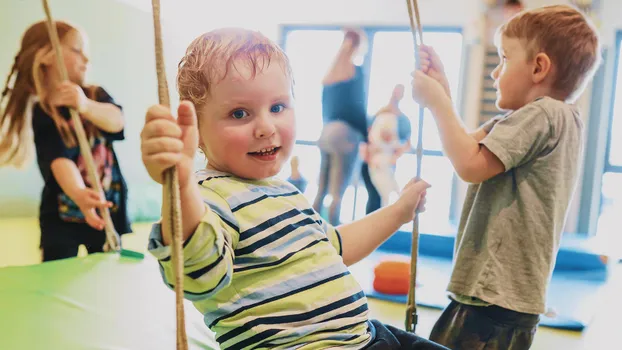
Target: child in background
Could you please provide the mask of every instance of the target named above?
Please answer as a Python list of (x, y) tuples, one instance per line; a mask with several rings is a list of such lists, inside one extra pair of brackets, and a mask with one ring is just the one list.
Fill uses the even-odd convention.
[(365, 78), (363, 67), (354, 63), (367, 51), (367, 40), (364, 32), (351, 28), (344, 28), (344, 34), (343, 41), (328, 71), (322, 81), (322, 110), (323, 128), (317, 144), (320, 151), (320, 163), (318, 189), (313, 204), (315, 210), (325, 215), (331, 224), (337, 225), (340, 221), (343, 196), (351, 182), (359, 163), (359, 144), (367, 139), (367, 124)]
[[(48, 34), (46, 22), (39, 22), (31, 26), (23, 35), (21, 46), (6, 82), (0, 103), (8, 96), (8, 101), (1, 115), (0, 126), (0, 166), (11, 165), (22, 167), (31, 159), (33, 151), (32, 143), (34, 139), (38, 166), (44, 181), (39, 215), (41, 235), (42, 260), (47, 261), (77, 256), (79, 245), (84, 244), (89, 252), (102, 252), (105, 241), (104, 222), (95, 210), (108, 207), (118, 234), (131, 232), (126, 206), (127, 188), (111, 143), (123, 139), (124, 120), (121, 108), (103, 88), (84, 84), (88, 60), (86, 56), (86, 35), (66, 22), (56, 21), (56, 27), (63, 51), (64, 62), (69, 77), (69, 81), (62, 81), (58, 73), (57, 64)], [(94, 190), (87, 173), (70, 117), (69, 108), (78, 110), (91, 145), (91, 149), (106, 199)], [(9, 83), (15, 75), (12, 88)]]
[(290, 161), (291, 173), (287, 180), (289, 182), (295, 186), (300, 192), (304, 194), (307, 186), (308, 181), (306, 179), (301, 173), (299, 169), (299, 158), (296, 156), (292, 156)]
[(460, 178), (470, 183), (456, 240), (453, 270), (448, 288), (452, 301), (434, 326), (430, 339), (451, 348), (524, 349), (530, 348), (539, 320), (539, 314), (545, 312), (546, 296), (570, 202), (576, 187), (583, 144), (583, 123), (574, 102), (592, 78), (600, 59), (600, 46), (597, 31), (584, 15), (570, 6), (549, 6), (523, 12), (512, 18), (498, 29), (496, 41), (501, 61), (492, 74), (497, 92), (497, 107), (507, 113), (488, 122), (471, 135), (466, 132), (453, 108), (440, 60), (431, 48), (422, 47), (422, 69), (413, 74), (413, 98), (433, 112), (445, 151)]
[[(213, 331), (222, 349), (262, 348), (277, 349), (293, 348), (394, 349), (445, 349), (414, 335), (368, 319), (367, 298), (347, 267), (368, 255), (404, 223), (412, 220), (416, 209), (423, 209), (427, 183), (411, 180), (396, 203), (362, 219), (339, 227), (334, 227), (322, 219), (302, 194), (291, 184), (275, 177), (289, 157), (295, 142), (295, 121), (292, 91), (292, 78), (288, 58), (279, 47), (259, 33), (240, 29), (221, 29), (204, 34), (191, 43), (179, 66), (177, 85), (182, 100), (176, 121), (168, 108), (158, 105), (149, 108), (141, 137), (143, 161), (151, 177), (161, 184), (163, 170), (176, 165), (179, 173), (184, 245), (184, 294), (204, 316), (205, 323)], [(170, 232), (161, 232), (168, 226), (164, 223), (154, 225), (148, 249), (157, 258), (165, 282), (169, 287), (174, 282), (169, 241)], [(192, 176), (192, 162), (198, 147), (208, 158), (207, 167)]]
[(370, 177), (381, 198), (381, 207), (386, 206), (399, 196), (399, 186), (395, 178), (395, 173), (397, 160), (411, 147), (410, 140), (411, 133), (410, 122), (399, 108), (399, 104), (404, 94), (404, 86), (398, 83), (393, 90), (389, 104), (381, 109), (373, 119), (369, 132), (367, 143), (362, 143), (360, 149), (362, 158), (368, 164)]

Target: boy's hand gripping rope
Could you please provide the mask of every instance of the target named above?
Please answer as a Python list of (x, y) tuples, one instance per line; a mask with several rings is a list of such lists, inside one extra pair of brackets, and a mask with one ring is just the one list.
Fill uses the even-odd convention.
[[(169, 211), (161, 214), (168, 218), (168, 231), (172, 236), (172, 249), (171, 253), (175, 279), (176, 310), (177, 336), (176, 340), (177, 350), (188, 350), (188, 345), (185, 324), (183, 301), (183, 261), (181, 212), (180, 193), (177, 167), (171, 167), (164, 172), (164, 197), (168, 202)], [(152, 0), (155, 43), (156, 70), (157, 74), (159, 103), (170, 108), (169, 95), (165, 70), (160, 19), (160, 0)]]
[[(418, 319), (416, 306), (415, 291), (417, 272), (418, 246), (419, 240), (419, 224), (418, 213), (416, 213), (413, 222), (411, 254), (411, 262), (410, 281), (406, 314), (405, 325), (405, 330), (409, 332), (415, 332)], [(423, 44), (423, 36), (417, 0), (406, 0), (408, 11), (415, 53), (416, 68), (419, 69), (421, 65), (419, 46), (417, 42), (417, 33), (419, 36), (420, 44)], [(417, 162), (416, 175), (417, 180), (421, 180), (421, 168), (423, 148), (422, 145), (423, 135), (424, 107), (419, 106), (418, 133), (418, 137), (416, 149), (416, 158)]]
[[(75, 130), (78, 143), (81, 154), (84, 159), (90, 181), (95, 188), (94, 188), (105, 200), (105, 194), (102, 187), (93, 158), (91, 151), (91, 147), (85, 132), (78, 112), (74, 108), (69, 108), (72, 122)], [(55, 52), (58, 70), (63, 81), (68, 80), (68, 76), (64, 61), (60, 42), (54, 21), (53, 21), (47, 0), (42, 0), (43, 5), (47, 20), (47, 27), (52, 47)], [(103, 246), (105, 251), (111, 250), (116, 251), (120, 251), (120, 238), (114, 227), (108, 208), (102, 208), (98, 210), (105, 222), (106, 244)]]

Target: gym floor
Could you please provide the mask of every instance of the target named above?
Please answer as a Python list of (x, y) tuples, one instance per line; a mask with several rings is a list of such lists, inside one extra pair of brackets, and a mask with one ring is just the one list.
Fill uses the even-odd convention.
[[(583, 332), (563, 331), (543, 327), (539, 328), (532, 349), (539, 350), (561, 349), (570, 350), (612, 348), (613, 344), (618, 343), (620, 329), (619, 316), (622, 312), (622, 300), (618, 295), (622, 288), (622, 270), (618, 264), (612, 272), (610, 281), (607, 287), (602, 300), (592, 322)], [(38, 222), (36, 218), (21, 218), (17, 219), (0, 219), (0, 240), (4, 243), (0, 245), (0, 268), (4, 266), (27, 265), (40, 263)], [(398, 327), (403, 327), (404, 305), (369, 298), (371, 317)], [(133, 225), (135, 233), (124, 236), (124, 246), (130, 249), (145, 252), (150, 223), (138, 223)], [(417, 327), (417, 333), (422, 336), (428, 336), (436, 320), (440, 314), (440, 310), (418, 307), (419, 323)], [(364, 265), (353, 265), (351, 270), (355, 276), (367, 275), (362, 270)], [(86, 254), (81, 248), (80, 254)]]

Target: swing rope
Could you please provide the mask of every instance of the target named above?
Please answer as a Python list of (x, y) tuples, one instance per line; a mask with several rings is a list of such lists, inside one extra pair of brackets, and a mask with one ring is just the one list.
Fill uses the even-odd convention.
[[(95, 190), (105, 199), (105, 194), (101, 185), (91, 151), (91, 147), (85, 132), (79, 113), (73, 108), (69, 108), (71, 118), (78, 142), (79, 147), (81, 154), (84, 159), (90, 181)], [(68, 74), (65, 66), (60, 42), (57, 30), (51, 15), (48, 0), (41, 0), (45, 11), (47, 28), (51, 43), (56, 57), (58, 72), (62, 81), (68, 81)], [(108, 208), (102, 208), (98, 210), (105, 222), (106, 244), (103, 246), (105, 251), (120, 251), (120, 238), (113, 224)]]
[[(167, 216), (168, 228), (167, 232), (172, 235), (172, 248), (171, 255), (174, 270), (175, 280), (176, 312), (176, 324), (177, 328), (176, 339), (177, 350), (188, 350), (188, 344), (185, 326), (185, 322), (183, 302), (183, 259), (182, 236), (181, 210), (180, 195), (178, 172), (176, 167), (171, 167), (164, 172), (164, 197), (167, 202), (169, 211), (162, 213)], [(165, 106), (170, 107), (168, 86), (165, 71), (163, 52), (162, 36), (160, 20), (160, 0), (152, 0), (155, 46), (156, 69), (157, 75), (159, 103)]]
[[(410, 272), (410, 279), (405, 324), (405, 330), (409, 332), (415, 332), (416, 327), (418, 320), (415, 295), (415, 291), (417, 272), (417, 266), (419, 238), (419, 216), (417, 212), (413, 221)], [(406, 0), (408, 11), (415, 53), (416, 69), (421, 68), (419, 45), (417, 42), (417, 33), (419, 36), (420, 43), (423, 44), (423, 35), (417, 0)], [(422, 144), (423, 134), (424, 108), (419, 106), (418, 133), (418, 137), (416, 149), (416, 163), (417, 161), (416, 176), (417, 181), (421, 179), (421, 169), (423, 148)]]

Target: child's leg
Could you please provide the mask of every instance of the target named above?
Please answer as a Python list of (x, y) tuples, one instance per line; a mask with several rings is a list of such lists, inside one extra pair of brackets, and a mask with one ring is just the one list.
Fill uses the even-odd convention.
[(103, 252), (103, 247), (106, 241), (106, 237), (104, 232), (89, 232), (89, 237), (82, 242), (86, 247), (89, 254)]
[(370, 176), (373, 183), (375, 187), (379, 193), (381, 198), (381, 204), (383, 208), (390, 204), (391, 194), (394, 193), (399, 193), (399, 189), (397, 183), (395, 179), (393, 170), (389, 168), (383, 169), (374, 168), (370, 168)]
[(41, 244), (42, 254), (42, 261), (45, 262), (62, 259), (76, 257), (78, 252), (79, 244), (75, 242), (67, 240), (64, 240), (61, 242)]
[(530, 349), (540, 316), (521, 313), (501, 308), (497, 306), (471, 306), (452, 301), (444, 311), (431, 332), (430, 340), (454, 349), (519, 350), (525, 350)]
[(41, 235), (40, 246), (43, 262), (75, 257), (77, 256), (80, 243), (74, 239), (74, 235), (70, 227), (53, 221), (40, 219), (40, 225)]
[(320, 213), (322, 212), (323, 202), (328, 190), (328, 179), (330, 163), (330, 155), (324, 151), (320, 151), (320, 158), (321, 156), (318, 189), (313, 205), (314, 210)]
[(380, 196), (372, 181), (371, 181), (369, 165), (365, 162), (362, 166), (361, 173), (367, 192), (368, 196), (368, 200), (366, 206), (366, 214), (373, 212), (381, 207), (381, 201)]
[(330, 203), (328, 209), (328, 220), (331, 224), (337, 226), (340, 222), (340, 213), (342, 197), (340, 191), (341, 187), (343, 186), (342, 181), (344, 174), (344, 159), (339, 155), (335, 154), (331, 154), (331, 163), (328, 172), (328, 193), (330, 196)]
[(384, 172), (382, 169), (374, 168), (370, 168), (370, 177), (372, 182), (379, 194), (381, 201), (381, 207), (385, 207), (388, 202), (390, 193), (390, 189), (387, 185), (386, 177), (384, 176)]
[(385, 325), (376, 320), (371, 320), (374, 327), (375, 335), (374, 340), (364, 349), (375, 350), (399, 350), (404, 349), (427, 350), (448, 350), (447, 348), (420, 337), (413, 333), (404, 331), (389, 325)]

